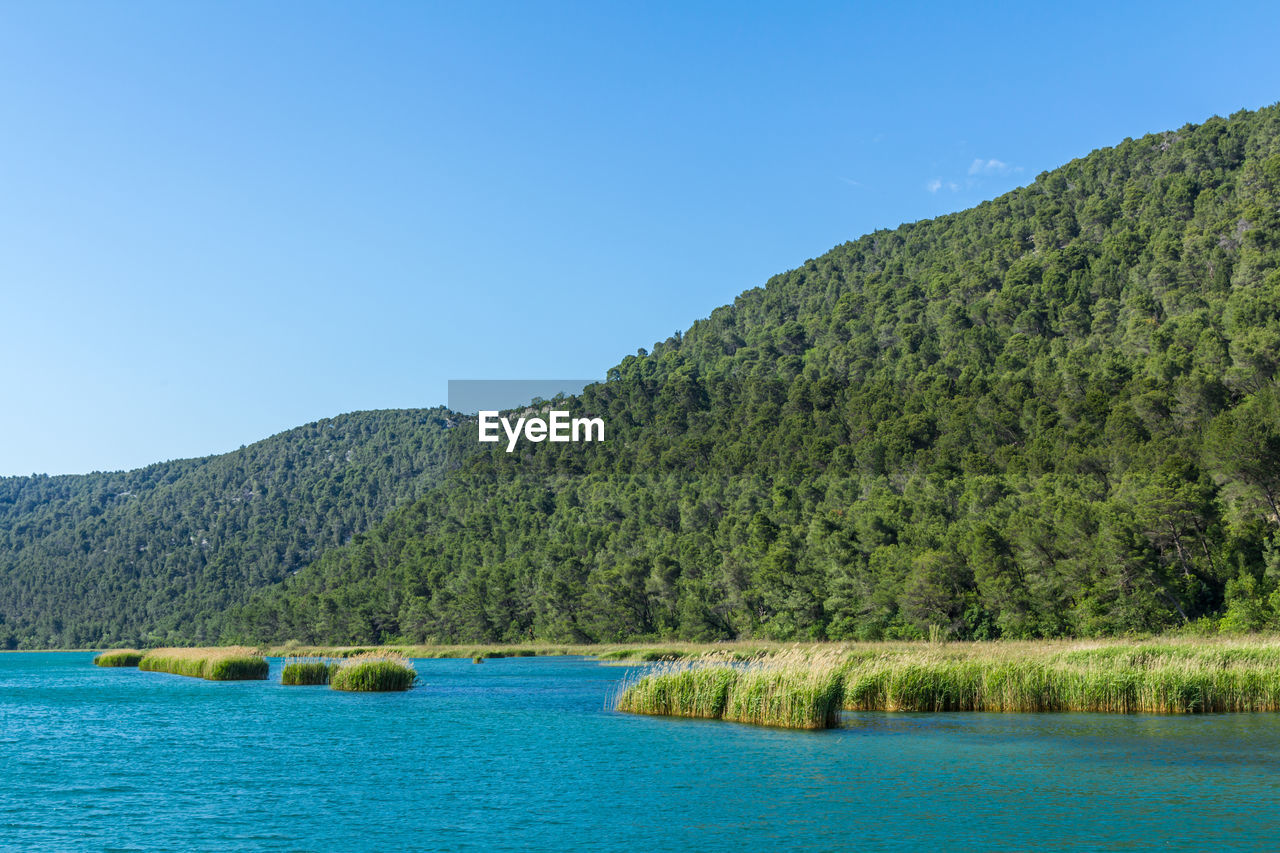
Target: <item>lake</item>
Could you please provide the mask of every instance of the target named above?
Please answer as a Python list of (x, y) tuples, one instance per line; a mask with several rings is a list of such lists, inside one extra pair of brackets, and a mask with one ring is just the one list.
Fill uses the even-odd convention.
[(648, 850), (755, 851), (902, 848), (1162, 847), (1180, 849), (1273, 847), (1280, 835), (1280, 715), (1138, 716), (1067, 714), (847, 714), (844, 729), (797, 733), (728, 723), (628, 716), (609, 711), (610, 698), (627, 669), (572, 657), (416, 661), (420, 685), (402, 694), (345, 694), (322, 687), (282, 687), (275, 659), (269, 681), (217, 683), (137, 670), (96, 668), (91, 653), (0, 653), (0, 850)]

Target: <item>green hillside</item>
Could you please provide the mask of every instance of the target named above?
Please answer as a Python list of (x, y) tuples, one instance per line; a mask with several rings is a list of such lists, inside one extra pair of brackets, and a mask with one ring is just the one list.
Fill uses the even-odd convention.
[(227, 608), (244, 600), (250, 589), (277, 582), (313, 561), (326, 547), (339, 545), (382, 518), (392, 507), (423, 496), (451, 463), (445, 409), (361, 412), (328, 419), (289, 431), (225, 455), (163, 463), (132, 471), (70, 476), (0, 477), (0, 648), (34, 648), (200, 642), (218, 638)]
[(1273, 107), (1124, 142), (1041, 175), (1032, 184), (965, 212), (869, 234), (768, 282), (646, 353), (628, 357), (573, 405), (607, 420), (609, 440), (601, 445), (522, 444), (516, 454), (488, 445), (437, 489), (237, 611), (227, 638), (319, 641), (682, 638), (860, 638), (921, 636), (931, 631), (968, 638), (1114, 634), (1164, 629), (1200, 620), (1206, 628), (1274, 625), (1280, 562), (1275, 541), (1280, 474), (1280, 109)]

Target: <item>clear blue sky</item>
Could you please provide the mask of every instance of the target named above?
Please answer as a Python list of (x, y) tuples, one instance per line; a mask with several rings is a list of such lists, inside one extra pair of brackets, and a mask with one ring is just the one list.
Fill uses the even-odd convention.
[(227, 451), (304, 422), (357, 409), (442, 405), (448, 379), (600, 376), (627, 354), (665, 338), (745, 290), (865, 232), (968, 207), (1102, 145), (1280, 100), (1280, 13), (1269, 3), (1054, 4), (599, 3), (57, 2), (0, 2), (0, 263), (0, 474), (75, 473)]

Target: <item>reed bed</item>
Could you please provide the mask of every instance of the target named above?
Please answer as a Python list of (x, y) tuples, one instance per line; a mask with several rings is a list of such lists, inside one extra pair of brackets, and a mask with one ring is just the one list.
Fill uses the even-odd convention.
[(324, 685), (329, 684), (332, 673), (339, 665), (335, 662), (319, 659), (305, 659), (286, 658), (281, 675), (281, 684), (289, 686)]
[(138, 665), (140, 670), (168, 673), (217, 681), (242, 680), (266, 680), (270, 666), (258, 650), (245, 647), (220, 647), (216, 648), (160, 648), (149, 651), (143, 656)]
[(1196, 713), (1280, 711), (1280, 645), (1148, 642), (1133, 645), (1103, 644), (1064, 646), (1030, 644), (977, 646), (956, 645), (905, 652), (900, 650), (851, 661), (846, 677), (845, 708), (851, 710), (906, 711), (981, 711), (1014, 712), (1065, 711), (1124, 713)]
[(844, 663), (838, 655), (819, 654), (802, 662), (786, 657), (749, 664), (740, 670), (738, 679), (730, 692), (723, 719), (732, 721), (796, 729), (820, 729), (836, 727), (840, 722), (844, 690)]
[(723, 651), (693, 659), (658, 663), (625, 680), (614, 702), (618, 710), (635, 713), (721, 719), (791, 728), (828, 728), (839, 724), (841, 711), (919, 711), (1164, 713), (1169, 714), (1280, 711), (1280, 637), (1242, 638), (1171, 638), (1136, 641), (1054, 641), (991, 643), (887, 643), (818, 645), (763, 652), (742, 664)]
[(625, 680), (614, 704), (617, 710), (633, 713), (715, 719), (795, 729), (820, 729), (838, 726), (843, 695), (845, 662), (842, 655), (824, 651), (816, 653), (797, 651), (756, 659), (744, 664), (724, 655), (691, 662), (664, 662), (633, 679)]
[(417, 674), (410, 660), (402, 654), (391, 652), (368, 652), (342, 660), (329, 674), (329, 684), (331, 689), (354, 692), (380, 692), (408, 690), (415, 682)]
[(729, 691), (740, 675), (737, 670), (727, 665), (693, 665), (668, 663), (651, 670), (634, 682), (625, 682), (622, 690), (615, 703), (617, 710), (631, 713), (718, 719), (722, 717), (727, 705)]
[(92, 660), (95, 665), (101, 667), (137, 667), (144, 656), (142, 651), (134, 649), (115, 649), (102, 652)]

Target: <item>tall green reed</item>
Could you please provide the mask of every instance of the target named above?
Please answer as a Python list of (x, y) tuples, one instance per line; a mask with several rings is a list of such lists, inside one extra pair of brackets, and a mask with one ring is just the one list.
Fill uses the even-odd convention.
[(269, 663), (254, 649), (242, 647), (220, 647), (216, 648), (162, 648), (151, 650), (143, 656), (138, 665), (140, 670), (168, 673), (217, 681), (238, 680), (263, 680), (268, 677)]
[(144, 652), (134, 649), (116, 649), (102, 652), (92, 660), (95, 665), (101, 667), (136, 667), (144, 656)]
[(415, 682), (417, 674), (410, 660), (402, 655), (385, 652), (372, 652), (343, 660), (330, 672), (329, 683), (331, 689), (353, 692), (380, 692), (408, 690)]

